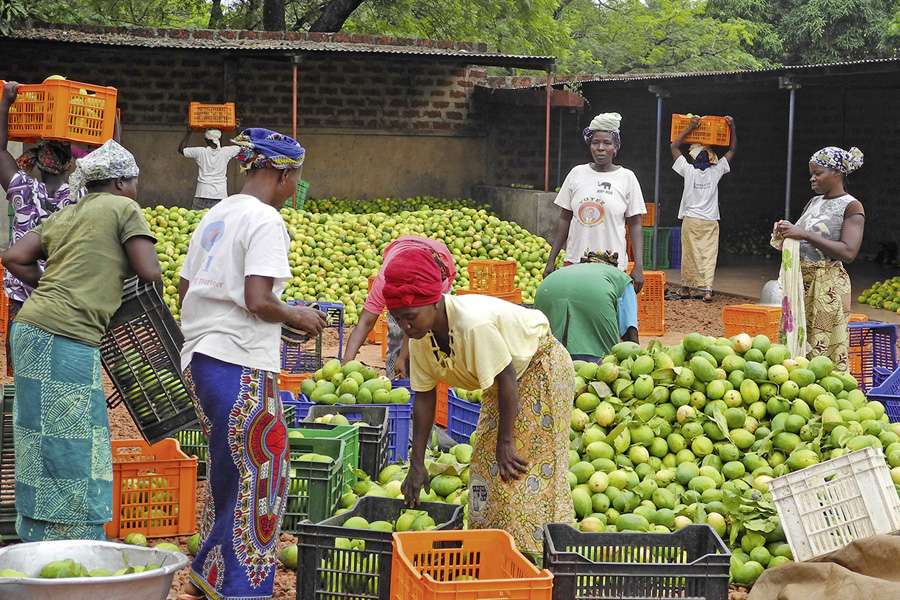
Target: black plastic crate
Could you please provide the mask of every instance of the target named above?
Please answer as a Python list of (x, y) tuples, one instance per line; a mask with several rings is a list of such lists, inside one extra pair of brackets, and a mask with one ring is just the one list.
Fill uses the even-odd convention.
[[(194, 456), (198, 457), (197, 479), (205, 479), (207, 474), (208, 440), (206, 436), (200, 428), (186, 428), (171, 435), (178, 441), (181, 448), (184, 453), (189, 456)], [(289, 428), (294, 420), (294, 407), (285, 405), (283, 410)]]
[[(321, 368), (324, 363), (322, 343), (322, 336), (320, 335), (315, 338), (303, 341), (289, 342), (283, 339), (281, 350), (281, 371), (288, 373), (311, 373)], [(320, 301), (309, 303), (297, 300), (291, 300), (286, 304), (295, 305), (307, 305), (318, 309), (325, 313), (326, 328), (338, 329), (338, 348), (336, 358), (342, 359), (344, 331), (344, 307), (342, 303)]]
[(626, 598), (653, 600), (727, 600), (731, 551), (709, 525), (691, 525), (672, 533), (585, 533), (563, 524), (549, 524), (544, 527), (543, 566), (554, 574), (553, 600), (608, 600)]
[[(298, 532), (297, 600), (335, 600), (339, 598), (358, 600), (390, 600), (392, 533), (343, 528), (341, 525), (353, 516), (360, 516), (371, 522), (379, 520), (395, 521), (406, 507), (404, 500), (363, 496), (351, 510), (316, 524), (308, 521), (301, 523)], [(426, 511), (434, 520), (438, 530), (462, 529), (464, 508), (459, 505), (436, 503), (421, 503), (417, 509)], [(342, 549), (334, 547), (337, 537), (364, 541), (364, 548)]]
[(114, 386), (114, 391), (106, 401), (111, 408), (124, 403), (142, 434), (148, 442), (154, 443), (181, 429), (195, 425), (198, 421), (195, 407), (182, 376), (180, 365), (180, 352), (184, 341), (181, 331), (154, 285), (133, 278), (125, 283), (122, 304), (111, 320), (100, 346), (101, 361)]
[(336, 406), (320, 405), (312, 405), (302, 423), (301, 427), (305, 427), (319, 417), (329, 414), (340, 414), (346, 417), (351, 424), (358, 422), (363, 423), (359, 428), (359, 468), (375, 480), (388, 461), (389, 423), (387, 407), (383, 406), (347, 405)]
[(14, 385), (3, 385), (0, 391), (0, 545), (19, 541), (15, 529), (16, 514), (15, 499), (15, 459), (13, 421), (12, 411), (15, 393)]

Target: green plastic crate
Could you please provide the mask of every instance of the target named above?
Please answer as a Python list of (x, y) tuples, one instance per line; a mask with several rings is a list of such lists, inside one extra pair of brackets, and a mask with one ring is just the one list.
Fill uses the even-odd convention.
[[(283, 531), (295, 533), (300, 523), (306, 519), (312, 522), (319, 522), (333, 515), (337, 508), (343, 491), (344, 457), (344, 444), (342, 440), (325, 438), (315, 439), (289, 439), (290, 451), (290, 479), (287, 496), (287, 504), (283, 524)], [(298, 460), (300, 455), (314, 453), (330, 457), (332, 462), (315, 462)]]
[(289, 429), (289, 431), (299, 431), (306, 439), (338, 439), (344, 441), (344, 482), (351, 485), (357, 481), (355, 472), (359, 467), (359, 428), (353, 425), (334, 425), (310, 422), (303, 422), (302, 427)]
[(304, 210), (305, 202), (307, 198), (310, 184), (308, 181), (301, 179), (298, 183), (296, 189), (296, 193), (285, 203), (285, 207), (288, 207), (299, 210)]
[(643, 260), (645, 269), (669, 269), (669, 261), (670, 236), (673, 228), (663, 228), (661, 227), (657, 229), (657, 259), (654, 264), (652, 253), (653, 227), (643, 227)]

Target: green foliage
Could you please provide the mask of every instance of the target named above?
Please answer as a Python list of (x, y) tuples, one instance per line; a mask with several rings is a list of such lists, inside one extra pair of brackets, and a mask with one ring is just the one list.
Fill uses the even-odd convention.
[(46, 22), (122, 26), (179, 27), (204, 27), (209, 17), (209, 4), (203, 0), (43, 0), (29, 5), (29, 16)]
[(28, 13), (25, 4), (22, 0), (0, 0), (0, 33), (5, 35), (9, 33), (16, 22), (27, 17)]

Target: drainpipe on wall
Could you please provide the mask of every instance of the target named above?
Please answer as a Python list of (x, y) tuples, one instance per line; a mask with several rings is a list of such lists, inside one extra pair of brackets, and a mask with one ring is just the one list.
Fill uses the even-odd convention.
[(660, 185), (661, 157), (662, 115), (663, 99), (671, 96), (666, 89), (652, 84), (648, 89), (649, 92), (655, 95), (657, 99), (656, 116), (656, 150), (655, 161), (654, 192), (656, 207), (653, 223), (653, 232), (651, 242), (652, 246), (651, 251), (652, 263), (651, 268), (655, 268), (657, 264), (657, 256), (658, 250), (657, 245), (658, 227), (659, 217), (662, 207)]
[[(292, 75), (293, 79), (292, 84), (292, 138), (296, 140), (298, 136), (298, 89), (299, 67), (300, 57), (296, 55), (292, 57)], [(297, 192), (295, 188), (293, 196), (293, 206), (297, 207)]]
[(784, 220), (790, 220), (790, 202), (792, 178), (792, 168), (794, 137), (795, 111), (796, 90), (800, 89), (801, 85), (789, 76), (781, 76), (779, 79), (779, 89), (785, 89), (790, 91), (789, 100), (788, 131), (786, 173), (785, 202)]
[(551, 104), (553, 75), (552, 70), (547, 70), (545, 113), (545, 149), (544, 172), (544, 191), (547, 192), (550, 190), (550, 146), (551, 122)]

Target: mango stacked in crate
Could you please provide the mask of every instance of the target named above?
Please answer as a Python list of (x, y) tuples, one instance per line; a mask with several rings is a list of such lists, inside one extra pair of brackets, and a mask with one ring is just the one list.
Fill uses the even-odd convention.
[[(461, 201), (425, 198), (399, 201), (359, 201), (379, 213), (310, 213), (286, 208), (281, 211), (292, 241), (289, 259), (293, 277), (286, 285), (283, 300), (326, 300), (344, 303), (346, 323), (351, 325), (357, 322), (368, 291), (367, 279), (378, 272), (385, 246), (400, 235), (417, 235), (443, 241), (453, 253), (458, 272), (456, 289), (470, 288), (469, 262), (481, 260), (512, 260), (517, 264), (511, 289), (519, 288), (522, 302), (532, 304), (551, 248), (544, 239), (529, 232), (515, 223), (502, 220), (485, 210), (472, 207)], [(157, 248), (163, 270), (165, 302), (175, 316), (179, 317), (177, 288), (179, 275), (191, 236), (204, 212), (174, 207), (157, 206), (143, 211), (157, 240)], [(319, 201), (320, 208), (328, 208), (332, 201)], [(335, 210), (347, 209), (342, 203), (334, 201)]]

